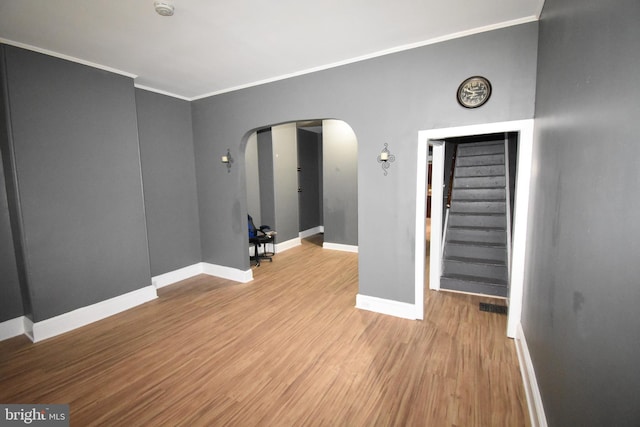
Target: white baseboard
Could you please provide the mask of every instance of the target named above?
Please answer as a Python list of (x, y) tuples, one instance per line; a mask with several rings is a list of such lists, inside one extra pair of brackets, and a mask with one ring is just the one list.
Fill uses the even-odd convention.
[(298, 237), (280, 243), (276, 243), (275, 247), (276, 253), (282, 252), (287, 250), (301, 245), (301, 239), (302, 238)]
[(318, 226), (313, 228), (302, 231), (299, 233), (299, 237), (302, 239), (312, 236), (316, 234), (323, 233), (324, 231), (324, 227), (322, 226)]
[(323, 244), (323, 248), (326, 249), (342, 251), (356, 253), (358, 253), (358, 246), (333, 243), (324, 242)]
[(21, 335), (25, 334), (25, 329), (24, 322), (25, 316), (21, 316), (19, 317), (2, 322), (0, 322), (0, 341), (15, 337)]
[(238, 282), (245, 283), (252, 281), (253, 277), (252, 270), (247, 270), (245, 271), (229, 267), (212, 264), (204, 262), (200, 264), (202, 264), (202, 272), (205, 274), (226, 279), (231, 280)]
[[(274, 248), (266, 245), (271, 245), (271, 243), (267, 243), (259, 246), (258, 251), (259, 254), (264, 254), (266, 250), (270, 254), (272, 248), (276, 253), (282, 252), (287, 250), (301, 245), (301, 237), (291, 239), (287, 241), (275, 244)], [(249, 249), (249, 256), (252, 257), (254, 256), (255, 246), (250, 244)]]
[(547, 423), (540, 393), (534, 369), (525, 337), (521, 324), (518, 324), (515, 341), (516, 348), (528, 406), (532, 427), (547, 427)]
[(33, 342), (38, 342), (89, 324), (137, 306), (157, 298), (156, 288), (150, 285), (140, 289), (84, 307), (38, 322), (33, 323), (28, 319), (25, 320), (25, 334), (29, 336)]
[(357, 293), (356, 300), (356, 308), (392, 316), (414, 320), (416, 319), (416, 308), (414, 304), (412, 304), (363, 295)]
[(156, 289), (173, 284), (178, 282), (203, 273), (203, 267), (202, 263), (198, 263), (193, 265), (189, 266), (160, 275), (152, 277), (152, 283)]
[(157, 298), (156, 289), (181, 281), (199, 274), (205, 274), (245, 283), (253, 280), (252, 270), (243, 271), (236, 269), (202, 262), (157, 276), (152, 277), (152, 285), (103, 301), (87, 306), (35, 323), (23, 316), (0, 323), (0, 341), (23, 334), (28, 336), (34, 342), (38, 342), (78, 328), (132, 308)]
[(218, 277), (244, 283), (253, 280), (252, 270), (244, 271), (229, 267), (202, 262), (196, 264), (189, 266), (170, 272), (152, 278), (152, 284), (157, 288), (167, 286), (200, 274), (206, 274), (211, 276)]

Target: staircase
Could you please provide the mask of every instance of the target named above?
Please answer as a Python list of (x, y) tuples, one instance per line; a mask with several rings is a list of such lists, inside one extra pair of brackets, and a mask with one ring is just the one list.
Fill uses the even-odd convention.
[(503, 297), (507, 297), (508, 283), (507, 222), (505, 158), (504, 142), (481, 142), (475, 143), (458, 144), (444, 250), (441, 288), (452, 290)]

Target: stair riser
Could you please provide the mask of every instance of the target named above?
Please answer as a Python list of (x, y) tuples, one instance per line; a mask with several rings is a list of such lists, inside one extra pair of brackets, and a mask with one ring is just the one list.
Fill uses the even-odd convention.
[(504, 215), (492, 216), (470, 215), (462, 215), (450, 214), (449, 219), (449, 225), (454, 226), (477, 227), (487, 227), (506, 228), (506, 218)]
[(483, 201), (479, 202), (452, 201), (450, 211), (450, 213), (462, 212), (463, 213), (471, 212), (478, 213), (506, 213), (506, 206), (505, 202), (496, 201), (494, 202)]
[(455, 274), (471, 276), (476, 276), (489, 279), (493, 279), (507, 281), (507, 270), (506, 266), (454, 261), (445, 259), (444, 264), (443, 275), (455, 275)]
[(499, 243), (506, 244), (506, 231), (497, 231), (493, 230), (489, 231), (477, 230), (471, 230), (449, 229), (446, 236), (448, 240), (493, 243)]
[(492, 247), (474, 246), (448, 243), (445, 247), (444, 257), (458, 257), (475, 258), (499, 261), (504, 261), (506, 258), (506, 248), (502, 247)]
[(458, 145), (457, 156), (465, 156), (480, 155), (491, 154), (504, 153), (504, 145), (502, 142), (501, 144), (483, 145), (478, 145), (474, 144), (472, 145), (468, 145), (462, 144)]
[(463, 200), (500, 200), (504, 202), (505, 198), (505, 191), (503, 188), (489, 189), (472, 189), (456, 188), (452, 193), (452, 201)]
[(440, 283), (442, 289), (456, 290), (457, 291), (490, 295), (502, 297), (507, 297), (508, 293), (508, 290), (506, 286), (499, 285), (493, 286), (489, 284), (465, 281), (450, 278), (442, 277)]
[(500, 164), (504, 165), (504, 154), (495, 154), (491, 155), (480, 156), (458, 157), (456, 159), (456, 166), (464, 166), (485, 165)]
[(454, 189), (459, 188), (482, 188), (491, 187), (504, 188), (506, 180), (504, 176), (489, 176), (485, 177), (458, 177), (454, 178), (454, 184), (453, 182)]
[(482, 176), (501, 175), (505, 175), (505, 170), (504, 166), (500, 165), (489, 165), (485, 166), (458, 167), (455, 170), (455, 177), (474, 176)]

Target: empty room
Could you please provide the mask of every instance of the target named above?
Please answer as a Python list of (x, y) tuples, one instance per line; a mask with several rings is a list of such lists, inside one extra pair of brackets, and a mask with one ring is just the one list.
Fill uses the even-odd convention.
[(635, 134), (640, 95), (636, 77), (640, 64), (640, 3), (634, 0), (490, 0), (486, 2), (415, 0), (395, 2), (223, 2), (196, 0), (94, 1), (0, 0), (0, 425), (467, 426), (640, 426), (638, 354), (640, 350), (639, 222), (640, 148)]

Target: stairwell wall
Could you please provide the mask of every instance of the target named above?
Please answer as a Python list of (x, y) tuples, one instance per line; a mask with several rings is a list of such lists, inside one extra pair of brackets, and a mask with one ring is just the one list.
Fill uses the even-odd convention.
[(522, 323), (549, 426), (640, 426), (638, 356), (640, 352), (638, 303), (640, 299), (639, 277), (640, 223), (637, 218), (640, 211), (640, 149), (637, 120), (640, 115), (640, 86), (637, 82), (640, 59), (638, 54), (640, 3), (634, 0), (598, 1), (546, 0), (540, 23), (539, 53), (536, 101), (536, 127), (533, 156), (532, 198)]

